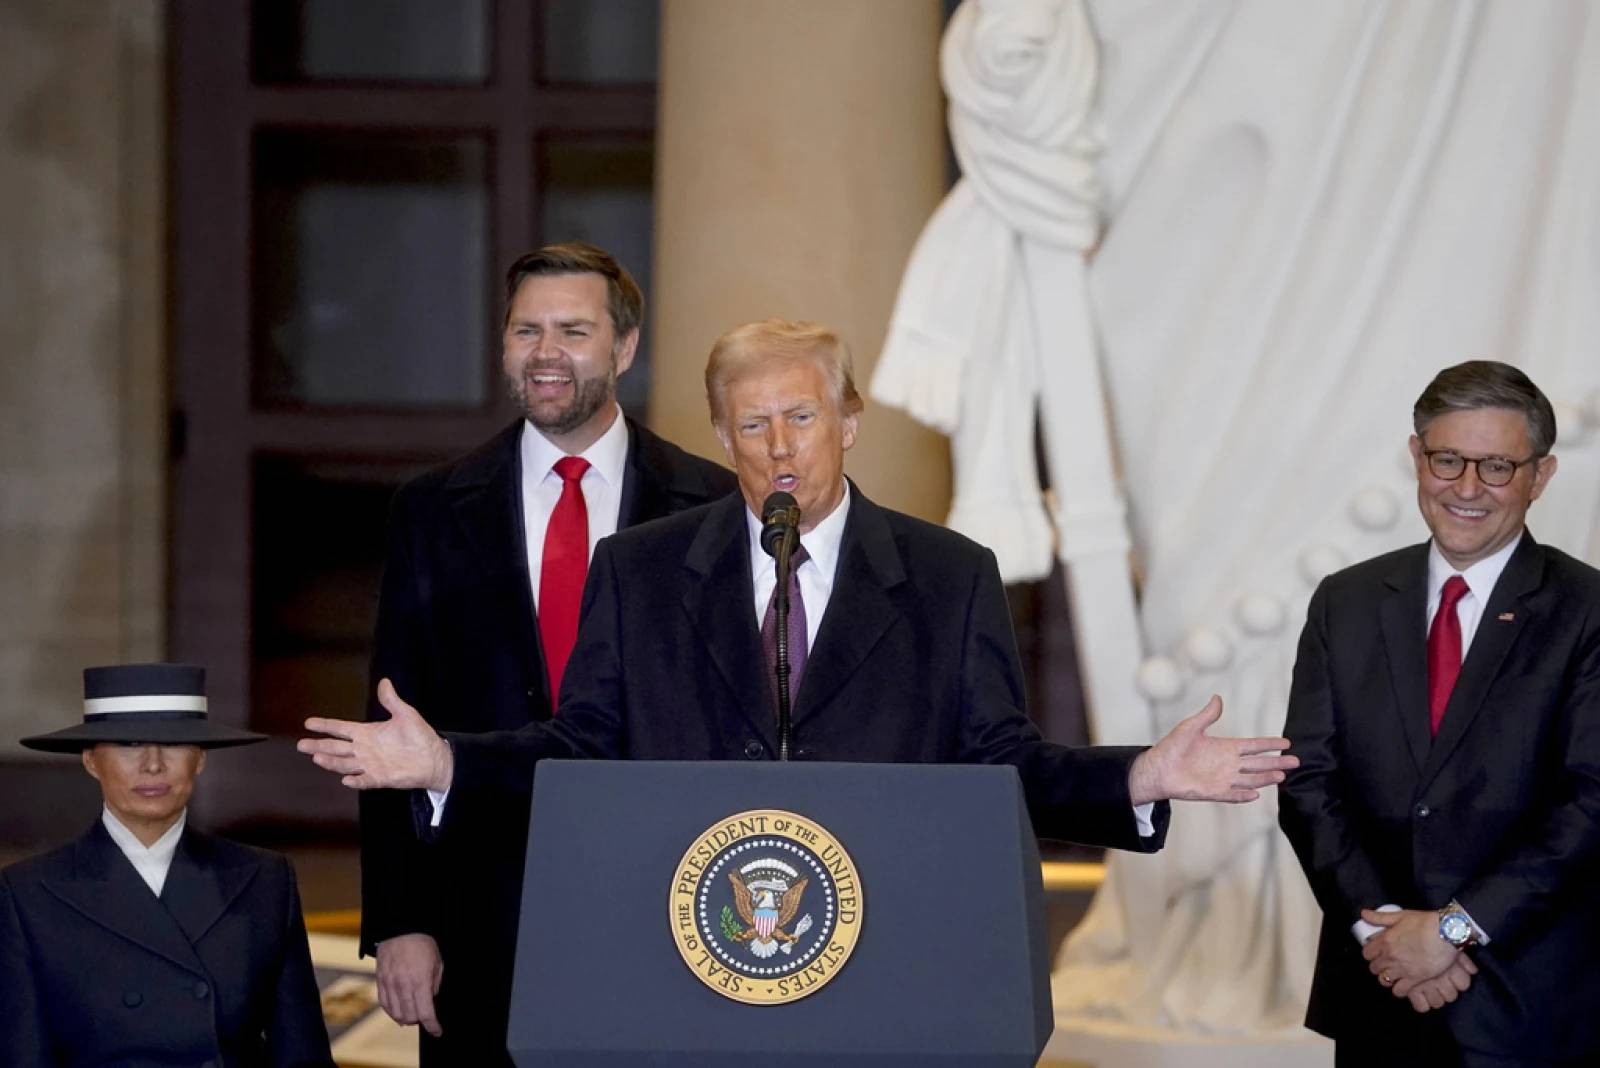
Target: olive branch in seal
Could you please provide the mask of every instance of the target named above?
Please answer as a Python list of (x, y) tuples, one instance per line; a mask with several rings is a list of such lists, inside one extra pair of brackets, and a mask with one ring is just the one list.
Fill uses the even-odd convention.
[(721, 910), (720, 917), (720, 928), (725, 938), (732, 940), (736, 940), (743, 934), (745, 929), (736, 922), (732, 906), (724, 905)]

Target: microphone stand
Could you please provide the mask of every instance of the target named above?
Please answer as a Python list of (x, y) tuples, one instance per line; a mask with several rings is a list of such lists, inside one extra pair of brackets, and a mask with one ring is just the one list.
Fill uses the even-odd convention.
[(790, 608), (788, 594), (789, 577), (791, 568), (791, 555), (799, 537), (794, 526), (788, 526), (779, 540), (775, 557), (775, 570), (777, 582), (774, 592), (774, 611), (776, 630), (776, 680), (777, 684), (779, 760), (789, 761), (791, 733), (789, 687), (790, 669), (788, 642), (788, 618)]

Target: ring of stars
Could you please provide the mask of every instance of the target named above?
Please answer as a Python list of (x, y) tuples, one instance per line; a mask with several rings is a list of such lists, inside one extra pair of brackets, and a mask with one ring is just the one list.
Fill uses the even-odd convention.
[[(836, 907), (833, 883), (827, 871), (810, 852), (785, 839), (777, 838), (759, 838), (743, 841), (727, 850), (709, 867), (700, 882), (698, 906), (700, 933), (717, 957), (727, 966), (746, 975), (768, 977), (782, 976), (804, 967), (826, 942), (834, 927)], [(722, 869), (742, 853), (757, 849), (779, 851), (790, 854), (814, 874), (823, 896), (823, 917), (805, 951), (775, 966), (750, 964), (732, 955), (719, 940), (717, 927), (710, 922), (708, 903), (710, 890), (713, 885), (722, 885), (717, 877)]]

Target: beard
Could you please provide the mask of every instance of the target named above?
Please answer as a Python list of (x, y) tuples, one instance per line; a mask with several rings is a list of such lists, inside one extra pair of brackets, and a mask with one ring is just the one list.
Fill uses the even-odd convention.
[[(614, 395), (617, 376), (614, 363), (603, 377), (579, 378), (570, 367), (548, 366), (526, 366), (521, 374), (506, 376), (508, 393), (534, 427), (544, 433), (559, 435), (568, 433), (581, 426), (603, 408)], [(550, 371), (563, 371), (573, 377), (573, 390), (569, 399), (562, 401), (537, 399), (530, 388), (530, 379), (533, 374)]]

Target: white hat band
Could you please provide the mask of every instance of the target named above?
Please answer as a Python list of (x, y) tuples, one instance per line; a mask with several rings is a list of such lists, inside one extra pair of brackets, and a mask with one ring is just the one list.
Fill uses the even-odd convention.
[(85, 716), (156, 711), (186, 711), (204, 714), (207, 710), (207, 700), (205, 696), (191, 695), (138, 695), (89, 699), (84, 702)]

